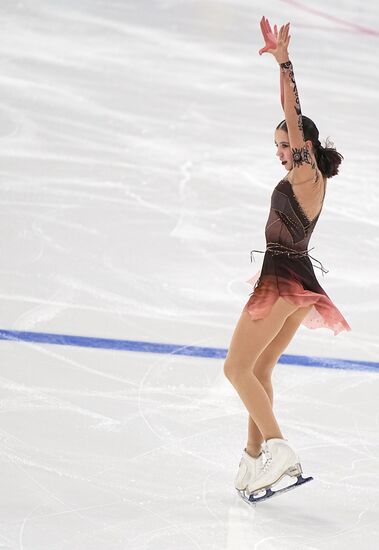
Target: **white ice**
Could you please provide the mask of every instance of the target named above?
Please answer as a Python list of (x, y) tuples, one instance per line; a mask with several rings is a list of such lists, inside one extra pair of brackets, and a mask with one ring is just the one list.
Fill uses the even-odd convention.
[[(335, 337), (330, 330), (301, 328), (285, 352), (303, 356), (378, 361), (378, 216), (379, 6), (377, 2), (281, 0), (265, 3), (243, 0), (27, 0), (20, 2), (5, 0), (0, 3), (1, 28), (0, 183), (1, 218), (0, 329), (227, 348), (234, 326), (252, 288), (244, 282), (260, 268), (262, 255), (250, 264), (250, 249), (264, 249), (264, 229), (272, 190), (284, 173), (275, 155), (274, 128), (283, 117), (280, 105), (278, 68), (270, 55), (259, 56), (261, 16), (292, 25), (291, 50), (303, 113), (316, 120), (322, 140), (330, 136), (345, 158), (339, 177), (330, 180), (323, 213), (311, 240), (314, 255), (330, 272), (324, 277), (316, 270), (320, 283), (353, 328)], [(337, 370), (278, 364), (274, 372), (275, 410), (283, 432), (300, 454), (305, 474), (314, 476), (314, 482), (253, 509), (240, 500), (234, 489), (234, 479), (246, 438), (247, 412), (223, 372), (223, 360), (19, 342), (0, 341), (0, 481), (0, 548), (10, 550), (275, 550), (376, 550), (379, 546), (379, 372)]]

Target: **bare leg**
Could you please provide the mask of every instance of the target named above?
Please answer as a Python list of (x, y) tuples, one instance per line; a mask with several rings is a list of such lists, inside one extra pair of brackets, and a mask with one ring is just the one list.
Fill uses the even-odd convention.
[[(292, 339), (302, 321), (313, 306), (308, 307), (300, 308), (290, 315), (286, 320), (282, 328), (276, 336), (260, 355), (254, 366), (254, 372), (264, 388), (273, 407), (273, 389), (271, 379), (272, 372), (280, 357)], [(252, 456), (258, 456), (261, 451), (261, 445), (264, 439), (258, 427), (250, 415), (248, 417), (248, 439), (246, 447), (246, 451)]]
[(236, 389), (254, 422), (265, 440), (272, 438), (283, 438), (282, 434), (273, 412), (270, 399), (264, 387), (254, 372), (254, 366), (259, 356), (281, 330), (288, 316), (299, 308), (287, 302), (280, 296), (273, 306), (269, 314), (264, 319), (252, 320), (248, 312), (244, 309), (234, 332), (225, 362), (224, 369), (225, 374)]
[[(261, 446), (264, 440), (263, 436), (258, 427), (250, 415), (248, 415), (248, 439), (246, 447), (246, 451), (250, 456), (257, 457), (261, 454)], [(261, 382), (269, 398), (271, 403), (271, 408), (273, 405), (273, 390), (272, 386), (271, 381), (263, 382), (261, 379)]]
[(283, 438), (283, 436), (273, 412), (270, 400), (262, 384), (256, 377), (253, 372), (246, 372), (245, 374), (233, 380), (233, 384), (239, 394), (247, 409), (251, 408), (250, 416), (252, 416), (254, 422), (261, 432), (263, 439), (278, 438)]

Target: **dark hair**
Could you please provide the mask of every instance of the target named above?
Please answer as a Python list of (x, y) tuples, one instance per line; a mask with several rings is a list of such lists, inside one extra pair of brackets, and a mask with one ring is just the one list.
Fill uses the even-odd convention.
[[(302, 116), (302, 120), (304, 136), (304, 140), (311, 140), (313, 147), (313, 151), (316, 159), (317, 165), (324, 177), (330, 178), (338, 174), (339, 165), (340, 165), (344, 157), (332, 146), (334, 145), (328, 138), (325, 143), (325, 147), (322, 146), (319, 140), (319, 132), (314, 122), (309, 118), (303, 115)], [(288, 133), (288, 129), (285, 119), (277, 127), (276, 129), (283, 130)]]

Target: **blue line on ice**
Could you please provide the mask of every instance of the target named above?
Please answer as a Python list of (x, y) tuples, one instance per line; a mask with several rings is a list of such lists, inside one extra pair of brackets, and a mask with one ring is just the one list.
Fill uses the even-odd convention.
[[(0, 340), (7, 340), (53, 344), (96, 348), (105, 349), (132, 351), (151, 353), (171, 354), (220, 359), (225, 358), (227, 350), (221, 348), (201, 347), (186, 345), (182, 345), (104, 338), (88, 337), (72, 335), (33, 332), (0, 330)], [(338, 369), (372, 371), (379, 372), (379, 363), (375, 362), (321, 357), (313, 357), (284, 354), (280, 358), (279, 363), (315, 367), (320, 367)]]

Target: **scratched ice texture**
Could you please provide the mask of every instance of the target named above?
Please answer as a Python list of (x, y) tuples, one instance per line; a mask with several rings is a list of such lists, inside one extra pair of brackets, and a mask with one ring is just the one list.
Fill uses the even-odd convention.
[[(260, 269), (261, 255), (251, 265), (250, 250), (264, 247), (264, 230), (272, 189), (284, 174), (275, 154), (273, 129), (282, 118), (277, 67), (273, 58), (256, 53), (262, 45), (258, 24), (262, 14), (279, 23), (292, 22), (291, 50), (303, 112), (317, 121), (322, 141), (329, 136), (345, 157), (340, 176), (330, 181), (323, 211), (312, 239), (313, 253), (330, 272), (318, 280), (353, 328), (335, 337), (329, 330), (301, 327), (285, 353), (340, 359), (378, 361), (378, 210), (379, 6), (378, 2), (278, 0), (266, 4), (248, 0), (3, 0), (0, 5), (0, 143), (1, 261), (0, 278), (0, 328), (225, 348), (251, 288), (245, 281)], [(314, 476), (314, 482), (254, 509), (241, 502), (232, 484), (246, 439), (247, 413), (224, 374), (222, 360), (5, 341), (1, 341), (0, 380), (0, 548), (10, 550), (241, 550), (346, 550), (379, 548), (379, 502), (378, 373), (278, 364), (274, 371), (275, 411), (285, 436), (299, 452), (305, 473)]]

